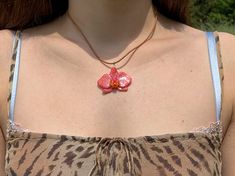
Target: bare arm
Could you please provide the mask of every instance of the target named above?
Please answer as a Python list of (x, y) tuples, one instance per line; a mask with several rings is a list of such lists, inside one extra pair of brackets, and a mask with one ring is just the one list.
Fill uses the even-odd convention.
[[(234, 164), (235, 162), (235, 115), (233, 112), (233, 116), (228, 129), (225, 137), (223, 143), (222, 147), (223, 165), (223, 176), (234, 176), (235, 170)], [(235, 108), (233, 111), (234, 112)]]
[(0, 30), (0, 176), (5, 176), (5, 152), (6, 150), (5, 145), (6, 145), (4, 136), (6, 136), (5, 131), (6, 133), (6, 127), (7, 109), (7, 105), (8, 87), (8, 82), (10, 71), (10, 59), (12, 47), (13, 35), (12, 31), (6, 30)]
[(1, 176), (5, 176), (4, 168), (5, 166), (5, 143), (3, 135), (2, 130), (0, 130), (0, 174)]
[(224, 98), (225, 96), (224, 103), (224, 110), (227, 111), (222, 113), (225, 120), (224, 133), (225, 131), (224, 138), (221, 148), (222, 154), (222, 163), (223, 161), (222, 167), (223, 167), (222, 171), (222, 175), (225, 176), (234, 176), (235, 170), (234, 164), (235, 162), (235, 36), (227, 33), (221, 32), (218, 34), (220, 35), (221, 47), (222, 58), (224, 67)]

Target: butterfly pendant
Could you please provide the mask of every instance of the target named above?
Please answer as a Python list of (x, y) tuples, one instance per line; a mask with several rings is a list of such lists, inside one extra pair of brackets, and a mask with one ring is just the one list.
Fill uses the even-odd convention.
[(132, 82), (132, 78), (124, 72), (118, 72), (116, 68), (114, 67), (112, 67), (110, 72), (109, 74), (107, 73), (102, 76), (97, 82), (98, 87), (103, 91), (104, 94), (109, 93), (113, 91), (113, 90), (126, 91), (128, 90), (128, 87), (131, 83)]

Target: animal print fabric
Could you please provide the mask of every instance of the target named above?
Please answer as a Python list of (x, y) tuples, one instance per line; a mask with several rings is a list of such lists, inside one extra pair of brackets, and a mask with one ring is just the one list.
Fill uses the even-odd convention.
[[(7, 176), (221, 176), (222, 164), (220, 147), (222, 140), (222, 126), (221, 122), (212, 123), (208, 128), (201, 128), (185, 133), (137, 136), (139, 137), (101, 137), (95, 136), (91, 137), (77, 136), (73, 136), (60, 134), (40, 133), (27, 130), (23, 128), (18, 124), (9, 119), (7, 126), (5, 166), (5, 172)], [(11, 74), (9, 80), (10, 86), (14, 70), (15, 52), (16, 48), (15, 46), (12, 56)], [(222, 64), (221, 59), (219, 65), (222, 81), (223, 75)], [(11, 101), (11, 86), (9, 94), (8, 103)], [(219, 47), (219, 38), (216, 34), (217, 47)], [(219, 60), (221, 56), (218, 50)]]

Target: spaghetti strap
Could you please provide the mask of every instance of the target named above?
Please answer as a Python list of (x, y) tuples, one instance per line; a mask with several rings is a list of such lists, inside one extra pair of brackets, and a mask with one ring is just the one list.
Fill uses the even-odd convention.
[(16, 95), (17, 86), (18, 78), (19, 66), (20, 58), (21, 40), (21, 32), (22, 31), (19, 30), (15, 31), (14, 36), (12, 52), (11, 59), (10, 71), (9, 82), (9, 93), (7, 101), (8, 103), (7, 108), (8, 106), (8, 117), (10, 121), (14, 122), (14, 111)]
[[(216, 121), (220, 121), (221, 117), (222, 108), (223, 96), (223, 81), (224, 77), (223, 70), (223, 65), (222, 61), (220, 43), (219, 36), (217, 31), (211, 32), (206, 31), (207, 40), (208, 46), (208, 51), (210, 63), (211, 72), (214, 89), (215, 100), (216, 108)], [(22, 33), (20, 30), (16, 30), (14, 36), (13, 45), (11, 59), (10, 73), (9, 80), (9, 95), (7, 100), (8, 104), (8, 117), (10, 121), (14, 122), (14, 112), (17, 88), (18, 77), (20, 60), (21, 41)]]
[(208, 51), (210, 63), (211, 73), (213, 83), (215, 99), (216, 111), (216, 120), (218, 123), (221, 119), (222, 106), (223, 98), (223, 78), (224, 80), (223, 68), (220, 44), (219, 36), (217, 31), (211, 32), (206, 31), (208, 32), (206, 32), (208, 44)]

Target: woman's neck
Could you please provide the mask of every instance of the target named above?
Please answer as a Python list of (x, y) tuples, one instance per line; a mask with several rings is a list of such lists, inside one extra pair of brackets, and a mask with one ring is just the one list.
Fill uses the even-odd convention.
[(101, 0), (97, 1), (91, 0), (69, 0), (69, 7), (68, 12), (75, 22), (81, 29), (92, 43), (99, 43), (99, 45), (108, 45), (112, 43), (116, 43), (116, 45), (132, 40), (136, 38), (142, 39), (146, 38), (150, 31), (151, 31), (155, 21), (155, 17), (151, 0)]

